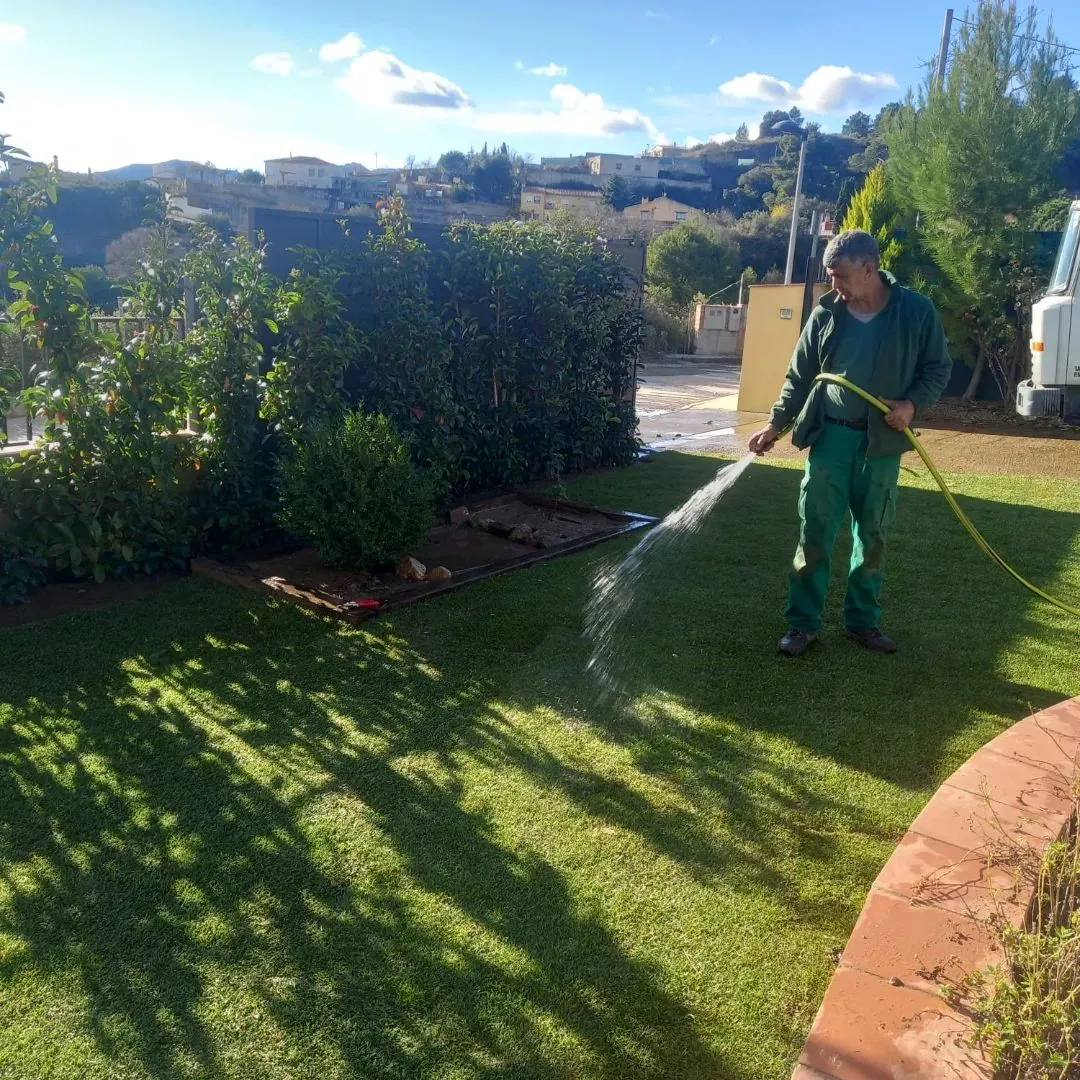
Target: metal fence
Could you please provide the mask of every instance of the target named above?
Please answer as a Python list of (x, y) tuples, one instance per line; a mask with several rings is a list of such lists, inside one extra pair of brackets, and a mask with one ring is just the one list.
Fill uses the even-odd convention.
[[(30, 346), (17, 335), (6, 331), (8, 327), (0, 326), (0, 370), (14, 372), (13, 384), (6, 388), (13, 397), (34, 385), (40, 373), (45, 370), (48, 357), (47, 349)], [(5, 437), (0, 442), (7, 447), (25, 447), (33, 444), (43, 433), (45, 421), (43, 416), (29, 414), (23, 405), (18, 403), (0, 415), (0, 431)], [(92, 315), (91, 319), (97, 331), (118, 335), (122, 344), (145, 328), (146, 321), (117, 313), (109, 315)], [(179, 334), (183, 336), (186, 329), (184, 319), (179, 317), (174, 321)], [(0, 312), (0, 324), (8, 322), (6, 316)]]
[[(36, 372), (40, 370), (46, 357), (45, 350), (29, 347), (16, 335), (9, 333), (0, 333), (0, 368), (13, 373), (15, 384), (6, 388), (11, 392), (18, 392), (33, 385)], [(0, 430), (5, 436), (4, 445), (28, 445), (40, 436), (43, 422), (28, 414), (24, 406), (16, 405), (0, 417)]]

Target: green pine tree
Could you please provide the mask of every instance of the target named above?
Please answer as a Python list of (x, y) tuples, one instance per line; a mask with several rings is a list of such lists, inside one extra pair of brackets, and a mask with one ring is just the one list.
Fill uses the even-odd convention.
[(882, 269), (894, 270), (903, 249), (895, 234), (902, 221), (902, 214), (899, 206), (889, 190), (885, 167), (882, 162), (869, 172), (861, 189), (854, 194), (849, 203), (842, 225), (843, 229), (862, 229), (874, 236), (880, 248)]
[(1055, 175), (1066, 148), (1080, 135), (1080, 97), (1069, 74), (1068, 56), (1057, 42), (1050, 27), (1041, 25), (1034, 7), (1021, 16), (1009, 0), (983, 0), (972, 22), (961, 25), (945, 85), (941, 88), (931, 75), (918, 97), (896, 113), (886, 127), (890, 188), (921, 221), (920, 240), (941, 272), (954, 287), (964, 310), (953, 313), (969, 327), (976, 368), (968, 391), (973, 393), (985, 364), (989, 366), (1006, 401), (1010, 399), (1028, 361), (1030, 305), (1028, 282), (1035, 271), (1034, 246), (1027, 236), (1035, 211), (1058, 191)]

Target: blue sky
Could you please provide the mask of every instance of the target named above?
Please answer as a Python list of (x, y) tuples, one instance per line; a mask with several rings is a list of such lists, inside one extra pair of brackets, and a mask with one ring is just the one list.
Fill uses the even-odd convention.
[[(765, 110), (797, 103), (806, 115), (834, 131), (856, 107), (872, 112), (922, 79), (924, 63), (936, 52), (945, 6), (934, 1), (823, 5), (777, 0), (766, 4), (591, 0), (433, 2), (359, 3), (340, 0), (189, 0), (183, 5), (154, 5), (141, 0), (60, 0), (29, 4), (0, 0), (0, 88), (8, 97), (0, 112), (0, 128), (39, 160), (58, 156), (63, 169), (98, 169), (182, 157), (233, 167), (260, 166), (265, 157), (310, 153), (339, 162), (391, 165), (502, 140), (535, 157), (600, 149), (634, 153), (658, 141), (705, 140), (759, 120)], [(1063, 41), (1080, 47), (1080, 4), (1044, 5)]]

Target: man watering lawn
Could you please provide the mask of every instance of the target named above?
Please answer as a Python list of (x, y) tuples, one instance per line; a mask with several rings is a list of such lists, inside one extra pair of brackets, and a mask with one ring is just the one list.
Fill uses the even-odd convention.
[[(802, 332), (769, 424), (750, 438), (749, 450), (762, 455), (774, 445), (780, 432), (793, 422), (792, 441), (797, 448), (811, 448), (799, 496), (800, 536), (790, 580), (786, 616), (789, 628), (778, 645), (782, 654), (801, 657), (819, 637), (835, 538), (846, 514), (852, 515), (853, 546), (844, 609), (846, 631), (856, 642), (875, 652), (894, 653), (897, 645), (879, 628), (886, 536), (895, 508), (901, 454), (912, 448), (904, 430), (942, 395), (952, 369), (942, 325), (932, 303), (879, 269), (879, 248), (869, 232), (851, 230), (838, 234), (827, 247), (823, 262), (834, 290), (821, 298)], [(892, 409), (886, 416), (846, 388), (813, 380), (821, 372), (837, 373), (886, 402)]]

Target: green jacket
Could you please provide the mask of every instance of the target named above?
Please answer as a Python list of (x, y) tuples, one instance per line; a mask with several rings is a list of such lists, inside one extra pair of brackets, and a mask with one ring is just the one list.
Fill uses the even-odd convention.
[[(891, 287), (891, 298), (877, 318), (887, 320), (882, 332), (872, 382), (863, 388), (881, 398), (913, 401), (917, 416), (938, 401), (948, 382), (952, 366), (941, 321), (931, 301), (917, 292), (899, 285), (891, 274), (881, 270), (881, 276)], [(792, 442), (799, 449), (814, 444), (825, 424), (825, 384), (813, 382), (818, 373), (828, 372), (845, 321), (852, 316), (834, 291), (824, 295), (814, 309), (797, 343), (780, 397), (771, 412), (770, 422), (781, 430), (793, 424)], [(913, 448), (905, 434), (889, 428), (879, 410), (870, 408), (868, 456), (878, 457), (901, 454)]]

